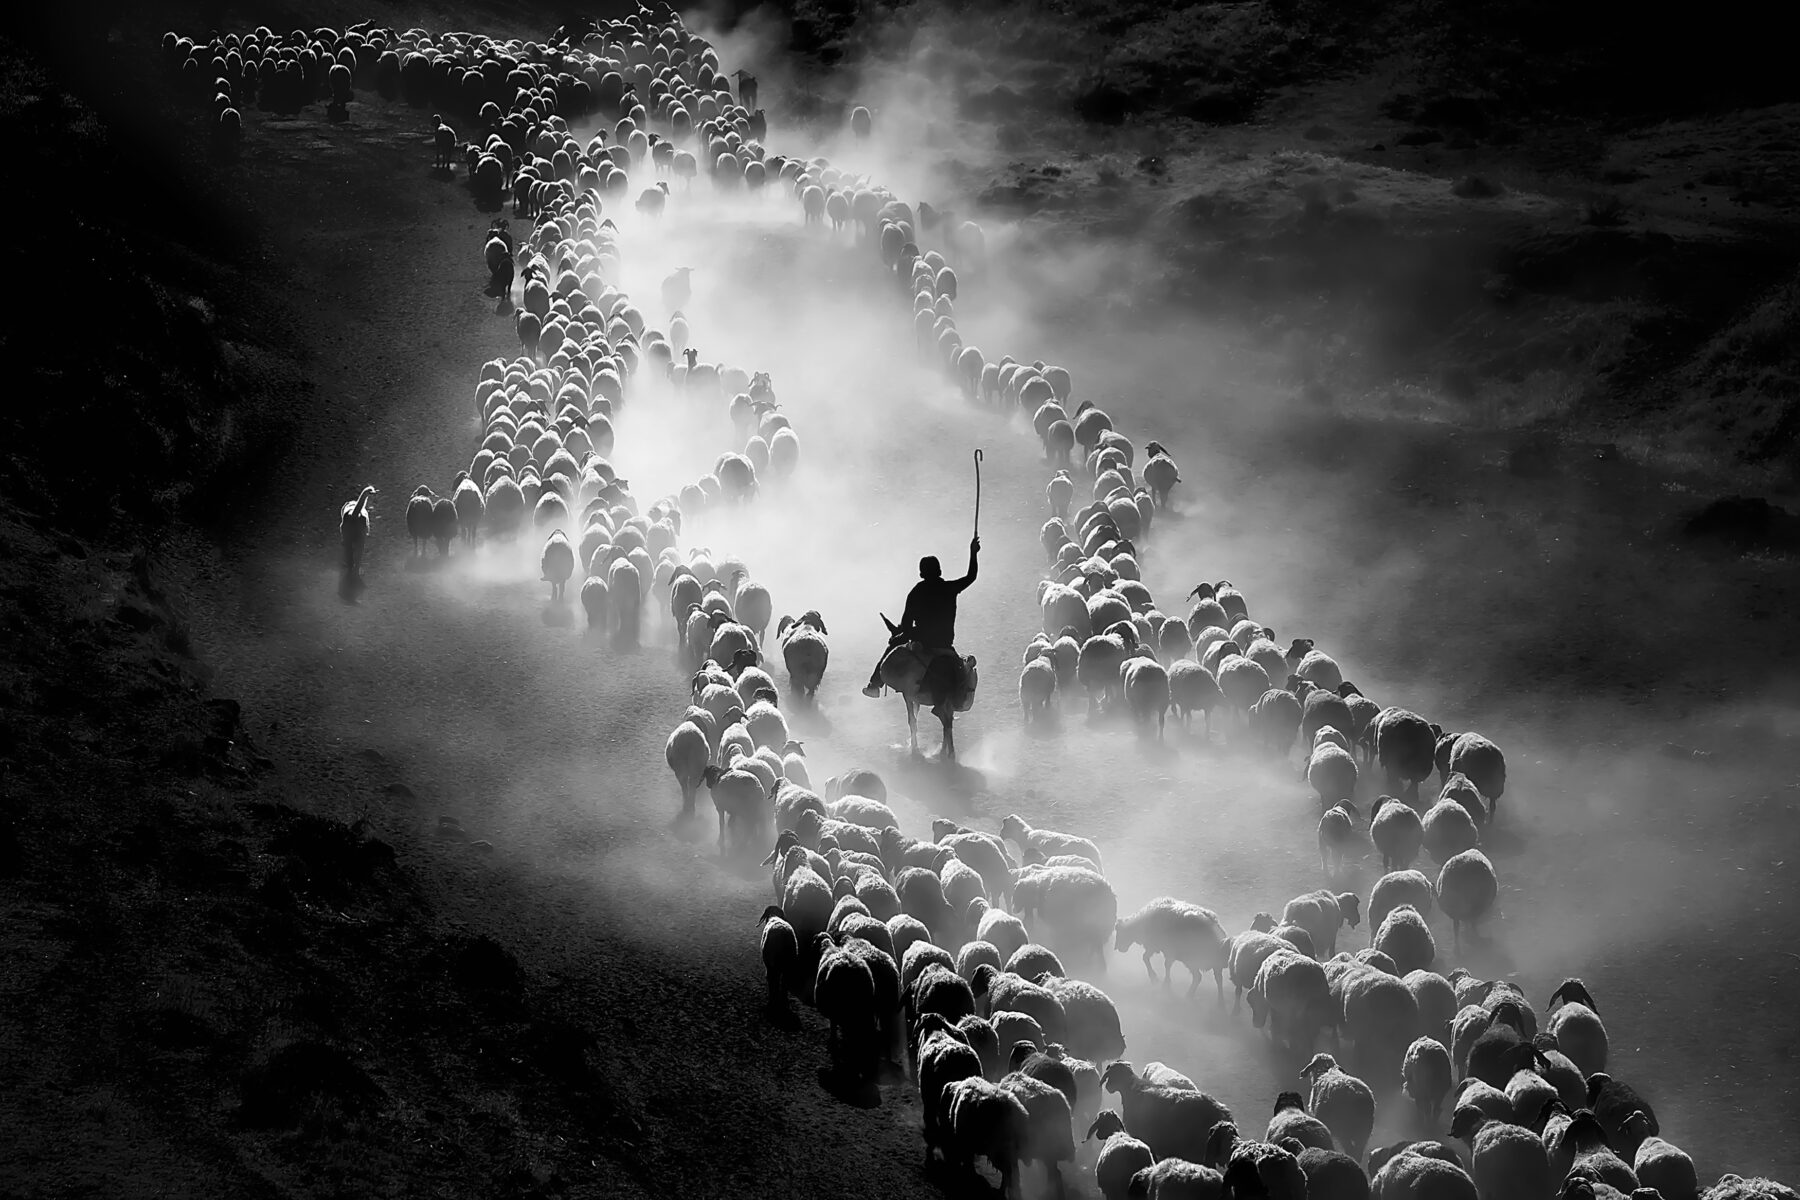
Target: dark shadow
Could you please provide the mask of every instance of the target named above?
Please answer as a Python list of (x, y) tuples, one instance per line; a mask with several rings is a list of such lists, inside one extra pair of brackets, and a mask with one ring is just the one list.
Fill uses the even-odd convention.
[(784, 996), (781, 1002), (765, 1004), (762, 1011), (767, 1020), (775, 1027), (787, 1032), (798, 1032), (803, 1028), (802, 1023), (790, 999)]
[(710, 834), (714, 834), (715, 827), (709, 827), (700, 820), (699, 808), (692, 814), (676, 813), (667, 824), (669, 828), (680, 840), (696, 845)]
[(545, 606), (541, 613), (541, 619), (546, 627), (559, 628), (568, 628), (573, 625), (574, 617), (571, 609), (564, 600), (553, 600)]
[(1026, 736), (1035, 740), (1055, 740), (1060, 738), (1064, 732), (1061, 711), (1053, 707), (1026, 720), (1023, 727)]
[(918, 795), (956, 802), (963, 812), (968, 812), (969, 802), (987, 789), (987, 778), (981, 771), (958, 762), (947, 762), (938, 757), (934, 750), (926, 750), (920, 755), (914, 757), (903, 744), (896, 746), (896, 774), (908, 781), (908, 789)]
[(361, 596), (367, 586), (360, 574), (352, 574), (348, 572), (341, 572), (338, 590), (338, 595), (343, 602), (349, 604), (358, 604)]
[(447, 559), (443, 556), (434, 556), (427, 554), (416, 554), (409, 557), (403, 569), (410, 574), (428, 574), (443, 570)]
[(454, 169), (441, 167), (434, 165), (429, 168), (429, 177), (439, 182), (454, 182), (455, 178)]
[(817, 1075), (820, 1086), (835, 1099), (849, 1106), (866, 1109), (873, 1109), (880, 1106), (881, 1100), (879, 1089), (875, 1081), (848, 1078), (840, 1071), (829, 1068), (818, 1068)]
[(809, 703), (804, 706), (797, 706), (791, 710), (784, 710), (792, 731), (810, 736), (829, 737), (833, 735), (835, 730), (834, 724), (826, 713), (815, 704)]
[(333, 102), (327, 106), (327, 113), (328, 121), (332, 124), (343, 124), (349, 122), (349, 115), (347, 105), (337, 102)]

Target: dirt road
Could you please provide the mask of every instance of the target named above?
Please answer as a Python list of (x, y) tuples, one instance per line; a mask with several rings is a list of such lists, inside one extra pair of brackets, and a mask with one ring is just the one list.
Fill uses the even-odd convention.
[[(487, 222), (461, 187), (428, 176), (422, 114), (369, 98), (349, 125), (252, 119), (246, 138), (243, 184), (295, 274), (290, 310), (311, 356), (307, 423), (220, 554), (198, 626), (207, 657), (296, 781), (348, 814), (364, 810), (440, 883), (442, 905), (513, 945), (529, 968), (592, 1000), (643, 1130), (638, 1150), (669, 1189), (756, 1195), (926, 1192), (914, 1106), (893, 1086), (875, 1110), (847, 1106), (821, 1088), (822, 1029), (771, 1030), (761, 1016), (753, 923), (768, 894), (763, 871), (718, 864), (706, 820), (685, 836), (667, 828), (678, 799), (661, 748), (686, 696), (664, 621), (634, 654), (587, 639), (578, 607), (548, 605), (532, 545), (457, 555), (446, 569), (413, 569), (403, 531), (403, 499), (419, 481), (444, 489), (477, 442), (471, 399), (479, 362), (514, 351), (511, 324), (481, 292), (478, 232)], [(1735, 754), (1696, 764), (1658, 756), (1667, 726), (1708, 716), (1721, 677), (1748, 687), (1794, 651), (1750, 649), (1748, 614), (1720, 606), (1739, 569), (1675, 577), (1658, 549), (1620, 540), (1640, 517), (1577, 471), (1537, 484), (1482, 466), (1485, 449), (1406, 429), (1359, 433), (1291, 409), (1231, 331), (1157, 324), (1143, 337), (1101, 319), (1040, 324), (1026, 294), (1036, 267), (1003, 259), (957, 305), (964, 334), (989, 353), (1062, 361), (1133, 439), (1160, 438), (1183, 465), (1175, 509), (1149, 539), (1147, 582), (1169, 610), (1198, 579), (1233, 578), (1281, 637), (1314, 636), (1371, 696), (1486, 732), (1508, 748), (1512, 777), (1494, 840), (1504, 920), (1466, 963), (1479, 972), (1516, 971), (1535, 1002), (1571, 973), (1587, 980), (1612, 1032), (1616, 1074), (1636, 1084), (1708, 1173), (1794, 1175), (1791, 990), (1796, 796), (1791, 765)], [(1085, 723), (1077, 700), (1051, 734), (1025, 730), (1013, 699), (1019, 651), (1036, 627), (1044, 469), (1027, 428), (965, 405), (911, 359), (908, 315), (867, 252), (803, 227), (791, 201), (720, 205), (677, 196), (655, 238), (624, 217), (628, 289), (660, 320), (655, 284), (675, 264), (697, 267), (689, 316), (703, 357), (767, 371), (803, 442), (800, 476), (741, 516), (693, 522), (683, 542), (742, 555), (783, 612), (824, 611), (834, 655), (817, 711), (794, 714), (818, 778), (858, 763), (882, 771), (911, 830), (938, 812), (990, 828), (1009, 811), (1098, 839), (1124, 906), (1172, 893), (1216, 908), (1231, 929), (1317, 884), (1314, 801), (1294, 774), (1172, 732), (1159, 746)], [(964, 599), (959, 641), (982, 663), (982, 699), (958, 729), (964, 763), (954, 771), (905, 760), (900, 702), (857, 695), (882, 633), (926, 552), (958, 570), (969, 533), (970, 448), (985, 447), (982, 580)], [(1242, 1019), (1162, 996), (1129, 957), (1113, 956), (1104, 982), (1124, 1009), (1130, 1057), (1184, 1068), (1234, 1107), (1249, 1133), (1299, 1066), (1272, 1058)], [(641, 497), (695, 478), (729, 445), (725, 416), (637, 405), (622, 418), (617, 464)], [(361, 604), (342, 604), (335, 589), (336, 505), (367, 481), (382, 489)], [(495, 844), (491, 856), (430, 838), (440, 813)], [(377, 790), (396, 780), (420, 797), (402, 807)], [(1393, 1106), (1376, 1141), (1404, 1131)]]

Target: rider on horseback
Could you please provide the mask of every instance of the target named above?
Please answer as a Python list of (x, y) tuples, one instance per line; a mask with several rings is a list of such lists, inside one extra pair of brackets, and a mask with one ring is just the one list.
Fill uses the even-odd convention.
[[(931, 556), (921, 558), (919, 566), (921, 581), (909, 591), (902, 618), (883, 651), (882, 662), (895, 647), (911, 642), (927, 663), (928, 671), (935, 676), (938, 663), (947, 658), (953, 671), (947, 688), (930, 690), (944, 697), (942, 703), (950, 703), (955, 685), (960, 684), (962, 659), (953, 648), (957, 596), (977, 580), (979, 536), (971, 539), (967, 575), (957, 580), (944, 580), (938, 558)], [(871, 698), (880, 697), (883, 686), (881, 665), (879, 661), (863, 693)]]

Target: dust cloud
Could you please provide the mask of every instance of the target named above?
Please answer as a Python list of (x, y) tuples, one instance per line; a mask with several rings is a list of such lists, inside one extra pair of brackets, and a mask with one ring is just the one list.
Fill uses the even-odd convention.
[[(1774, 1069), (1794, 1049), (1792, 1028), (1767, 1021), (1792, 971), (1793, 762), (1752, 752), (1673, 760), (1660, 747), (1773, 710), (1689, 670), (1678, 707), (1657, 704), (1659, 680), (1750, 628), (1719, 601), (1731, 579), (1675, 575), (1655, 545), (1619, 543), (1620, 515), (1580, 479), (1522, 480), (1400, 421), (1369, 431), (1311, 409), (1236, 330), (1130, 296), (1130, 281), (1161, 269), (1158, 239), (1048, 237), (980, 212), (954, 177), (1004, 157), (989, 126), (962, 119), (940, 63), (956, 44), (948, 26), (917, 33), (912, 56), (869, 70), (845, 93), (874, 110), (875, 136), (855, 141), (828, 102), (813, 125), (794, 128), (782, 105), (810, 92), (774, 48), (778, 32), (755, 17), (714, 39), (724, 64), (754, 63), (777, 152), (831, 163), (982, 224), (986, 258), (945, 250), (964, 281), (957, 324), (986, 357), (1060, 362), (1137, 446), (1158, 439), (1182, 466), (1174, 504), (1143, 541), (1147, 583), (1165, 611), (1181, 616), (1194, 583), (1231, 578), (1279, 640), (1311, 636), (1373, 700), (1412, 708), (1452, 729), (1481, 729), (1508, 750), (1510, 783), (1486, 843), (1501, 875), (1500, 920), (1459, 951), (1439, 921), (1440, 964), (1517, 977), (1540, 1004), (1565, 974), (1586, 977), (1612, 1027), (1619, 1073), (1648, 1095), (1707, 1172), (1793, 1170), (1774, 1112), (1743, 1117), (1743, 1100), (1792, 1092)], [(1051, 728), (1026, 727), (1012, 699), (1020, 653), (1036, 628), (1045, 466), (1025, 418), (974, 407), (914, 349), (909, 300), (851, 231), (805, 226), (788, 187), (722, 192), (700, 179), (656, 220), (618, 206), (624, 287), (655, 327), (667, 328), (661, 280), (691, 266), (693, 298), (682, 309), (701, 360), (766, 373), (801, 442), (800, 470), (744, 507), (689, 517), (680, 543), (742, 558), (773, 594), (776, 617), (817, 608), (830, 626), (831, 664), (818, 708), (789, 708), (816, 783), (853, 764), (881, 770), (910, 833), (939, 813), (991, 830), (1008, 811), (1099, 840), (1124, 911), (1165, 893), (1207, 905), (1233, 930), (1321, 883), (1313, 833), (1319, 808), (1293, 763), (1273, 764), (1178, 730), (1150, 743), (1065, 696)], [(704, 796), (693, 850), (663, 832), (677, 789), (655, 757), (686, 702), (668, 611), (654, 592), (635, 654), (588, 644), (577, 605), (544, 608), (533, 536), (431, 580), (447, 609), (442, 644), (482, 644), (515, 674), (484, 708), (439, 714), (426, 701), (390, 718), (392, 735), (456, 761), (506, 760), (490, 813), (496, 837), (529, 845), (542, 871), (592, 877), (603, 895), (651, 894), (698, 922), (730, 902), (751, 918), (768, 886), (759, 870), (711, 865), (711, 815)], [(962, 729), (963, 764), (953, 772), (908, 761), (898, 699), (869, 702), (857, 693), (925, 553), (960, 575), (970, 537), (973, 448), (984, 447), (981, 580), (963, 599), (958, 641), (981, 662), (982, 694)], [(1160, 1059), (1197, 1076), (1238, 1111), (1248, 1136), (1296, 1072), (1203, 991), (1195, 1004), (1165, 997), (1130, 956), (1112, 956), (1104, 982), (1123, 1009), (1132, 1061)], [(652, 383), (636, 390), (620, 415), (614, 463), (645, 503), (694, 481), (737, 444), (723, 398), (697, 400)], [(1366, 860), (1331, 886), (1365, 893), (1380, 872)], [(1388, 1105), (1377, 1142), (1412, 1133), (1398, 1105)], [(1771, 747), (1792, 744), (1793, 712), (1776, 709)], [(1694, 1026), (1727, 1006), (1765, 1019)], [(1348, 931), (1339, 948), (1367, 945), (1368, 928)], [(446, 686), (447, 675), (428, 674), (415, 694)], [(927, 57), (941, 66), (927, 77), (906, 68)], [(920, 245), (945, 248), (940, 225)]]

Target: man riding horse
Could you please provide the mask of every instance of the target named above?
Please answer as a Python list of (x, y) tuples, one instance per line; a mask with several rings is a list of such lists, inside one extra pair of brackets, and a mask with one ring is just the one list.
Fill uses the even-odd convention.
[(960, 579), (945, 580), (937, 557), (922, 557), (919, 566), (921, 581), (910, 590), (899, 625), (888, 622), (892, 635), (863, 693), (877, 699), (883, 691), (882, 665), (894, 649), (906, 644), (926, 663), (926, 677), (919, 691), (932, 699), (932, 712), (947, 724), (947, 715), (965, 684), (964, 661), (953, 647), (957, 596), (977, 580), (979, 541), (978, 536), (971, 539), (967, 574)]

